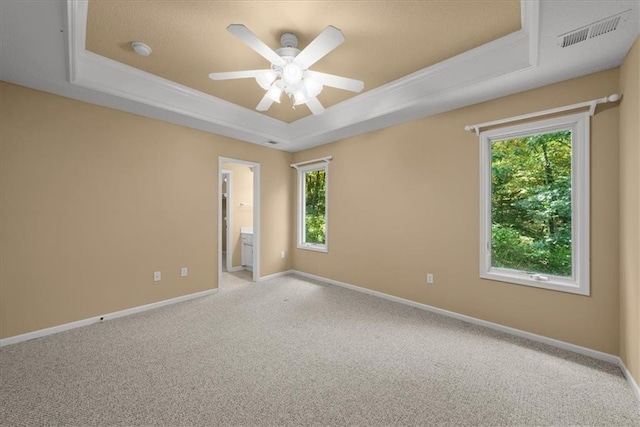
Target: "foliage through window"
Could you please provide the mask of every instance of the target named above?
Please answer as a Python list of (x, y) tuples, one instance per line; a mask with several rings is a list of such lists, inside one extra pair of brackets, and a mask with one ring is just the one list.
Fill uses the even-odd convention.
[(588, 116), (574, 115), (485, 132), (481, 134), (482, 181), (481, 214), (481, 276), (492, 279), (583, 294), (588, 294), (588, 143)]
[(298, 168), (299, 184), (299, 206), (298, 219), (299, 223), (298, 234), (299, 247), (309, 249), (326, 251), (327, 245), (327, 175), (328, 169), (325, 161), (321, 164), (314, 164)]
[(571, 235), (571, 131), (561, 131), (492, 142), (492, 249), (493, 266), (563, 276), (572, 276)]

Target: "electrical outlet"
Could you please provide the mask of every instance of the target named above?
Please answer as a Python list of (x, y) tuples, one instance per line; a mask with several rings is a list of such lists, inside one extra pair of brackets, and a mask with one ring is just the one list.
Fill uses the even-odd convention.
[(433, 274), (427, 274), (427, 283), (432, 284), (434, 283), (434, 279)]
[(155, 282), (160, 281), (161, 279), (161, 273), (160, 271), (156, 271), (155, 273), (154, 271), (154, 277), (153, 275), (154, 281)]
[(188, 275), (188, 271), (187, 267), (182, 267), (181, 270), (181, 277), (186, 277)]
[(281, 251), (281, 258), (285, 258), (286, 253), (284, 252), (286, 251)]

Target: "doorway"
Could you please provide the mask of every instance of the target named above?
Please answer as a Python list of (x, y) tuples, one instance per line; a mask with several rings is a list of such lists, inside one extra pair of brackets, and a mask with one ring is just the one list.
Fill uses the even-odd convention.
[(246, 281), (257, 282), (260, 276), (260, 163), (224, 157), (219, 157), (218, 192), (218, 288), (222, 282), (223, 275), (227, 276), (231, 275), (242, 278)]
[(221, 206), (222, 211), (221, 215), (222, 219), (222, 228), (221, 233), (222, 243), (221, 253), (222, 259), (221, 263), (223, 272), (231, 271), (232, 265), (232, 252), (228, 250), (229, 232), (232, 226), (231, 222), (233, 217), (233, 212), (230, 210), (233, 205), (232, 198), (232, 171), (223, 169), (221, 172), (222, 181), (221, 198)]

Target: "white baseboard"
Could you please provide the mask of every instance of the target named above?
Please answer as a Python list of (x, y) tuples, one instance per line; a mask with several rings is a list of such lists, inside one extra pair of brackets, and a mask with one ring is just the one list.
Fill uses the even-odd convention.
[(260, 282), (285, 276), (297, 273), (293, 270), (286, 270), (288, 271), (284, 271), (264, 276), (261, 277), (257, 280)]
[(227, 271), (231, 272), (236, 272), (245, 270), (245, 267), (243, 266), (235, 266), (237, 267), (233, 267)]
[(632, 375), (621, 358), (619, 360), (619, 364), (620, 368), (627, 379), (635, 395), (639, 402), (640, 402), (640, 388), (634, 377)]
[(3, 339), (0, 339), (0, 347), (33, 339), (96, 323), (158, 308), (176, 303), (210, 295), (216, 293), (219, 289), (212, 289), (191, 294), (181, 296), (157, 302), (131, 308), (115, 312), (60, 325), (23, 334)]

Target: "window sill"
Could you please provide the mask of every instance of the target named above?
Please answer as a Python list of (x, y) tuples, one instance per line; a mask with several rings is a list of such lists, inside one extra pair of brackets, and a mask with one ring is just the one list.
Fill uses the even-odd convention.
[(588, 286), (581, 287), (578, 283), (569, 279), (563, 279), (558, 277), (548, 276), (548, 280), (537, 280), (531, 277), (531, 275), (504, 269), (491, 269), (490, 271), (481, 273), (480, 278), (485, 279), (504, 282), (512, 284), (527, 286), (575, 294), (589, 296)]
[(312, 251), (325, 253), (329, 253), (326, 245), (308, 244), (304, 244), (300, 245), (300, 244), (296, 247), (299, 249), (307, 250)]

